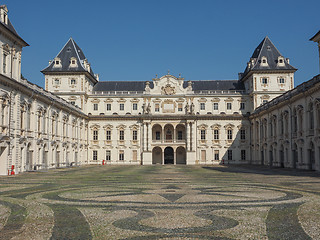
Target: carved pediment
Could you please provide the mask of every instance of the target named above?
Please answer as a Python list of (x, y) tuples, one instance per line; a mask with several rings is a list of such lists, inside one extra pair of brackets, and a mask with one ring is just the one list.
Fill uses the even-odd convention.
[(175, 87), (170, 85), (171, 84), (167, 84), (167, 85), (162, 87), (161, 89), (162, 91), (160, 92), (164, 95), (174, 95), (176, 92)]

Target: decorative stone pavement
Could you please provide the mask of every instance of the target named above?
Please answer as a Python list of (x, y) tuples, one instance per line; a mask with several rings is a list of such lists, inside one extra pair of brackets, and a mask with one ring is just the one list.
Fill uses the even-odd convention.
[(218, 166), (212, 167), (168, 165), (169, 166), (87, 166), (79, 168), (50, 170), (46, 172), (25, 173), (17, 176), (0, 178), (0, 239), (146, 239), (304, 239), (320, 239), (320, 175), (315, 173), (247, 166)]

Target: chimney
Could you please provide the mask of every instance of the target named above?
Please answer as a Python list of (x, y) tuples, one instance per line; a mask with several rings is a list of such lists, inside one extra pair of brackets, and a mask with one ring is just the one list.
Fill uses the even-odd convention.
[(6, 5), (1, 5), (0, 8), (0, 19), (3, 24), (8, 25), (8, 10)]

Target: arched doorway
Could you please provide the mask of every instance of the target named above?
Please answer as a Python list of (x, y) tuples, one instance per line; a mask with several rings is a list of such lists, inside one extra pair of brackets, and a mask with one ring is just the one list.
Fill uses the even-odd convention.
[(162, 149), (159, 147), (154, 147), (152, 151), (152, 164), (162, 164)]
[(32, 171), (33, 169), (33, 151), (31, 151), (31, 144), (30, 142), (27, 146), (26, 158), (25, 167), (26, 171)]
[(174, 164), (174, 151), (172, 147), (166, 147), (164, 151), (164, 164)]
[(179, 164), (186, 164), (186, 151), (184, 147), (178, 147), (176, 151), (176, 163)]

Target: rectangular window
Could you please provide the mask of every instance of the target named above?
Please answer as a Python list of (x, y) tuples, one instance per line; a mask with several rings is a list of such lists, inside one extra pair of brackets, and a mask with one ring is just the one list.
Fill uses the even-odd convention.
[(123, 111), (124, 109), (124, 104), (122, 103), (121, 102), (119, 107), (120, 111)]
[(241, 140), (245, 140), (246, 138), (246, 130), (245, 129), (241, 129), (240, 132), (240, 138)]
[(111, 132), (112, 131), (108, 130), (106, 132), (106, 140), (109, 141), (111, 140)]
[(205, 140), (206, 138), (206, 130), (201, 130), (201, 140)]
[(233, 136), (232, 130), (230, 129), (228, 130), (227, 131), (227, 138), (228, 140), (232, 140)]
[(109, 111), (111, 111), (111, 104), (109, 102), (106, 106), (106, 110)]
[(95, 112), (96, 111), (98, 110), (98, 104), (94, 103), (96, 104), (93, 104), (93, 108)]
[(245, 108), (245, 104), (246, 103), (242, 102), (240, 104), (240, 110), (244, 110)]
[(231, 110), (232, 108), (232, 103), (227, 103), (227, 110)]
[(73, 105), (75, 105), (75, 101), (71, 101), (69, 102)]
[(178, 137), (177, 135), (178, 139), (178, 140), (182, 140), (183, 136), (183, 132), (182, 131), (178, 131)]
[(98, 160), (98, 152), (95, 150), (93, 150), (93, 160), (96, 161)]
[(241, 160), (246, 160), (246, 150), (241, 150)]
[(262, 78), (261, 82), (262, 80), (262, 84), (268, 84), (268, 78)]
[(106, 161), (110, 161), (111, 159), (111, 151), (110, 150), (106, 150)]
[(228, 150), (227, 152), (228, 158), (228, 160), (232, 160), (232, 150)]
[(218, 103), (213, 103), (213, 110), (218, 110)]
[(205, 110), (205, 103), (200, 103), (200, 110)]
[(160, 131), (156, 131), (156, 140), (160, 140)]
[(95, 130), (93, 132), (93, 140), (97, 141), (98, 139), (98, 132), (99, 131)]
[(133, 141), (137, 141), (137, 130), (133, 130), (132, 134), (133, 132)]
[(5, 74), (7, 71), (7, 54), (3, 54), (3, 73)]
[(279, 82), (280, 84), (284, 84), (285, 83), (285, 79), (283, 78), (279, 78)]
[(55, 85), (59, 85), (60, 84), (60, 80), (59, 79), (55, 79), (54, 81)]
[(71, 79), (71, 85), (75, 85), (76, 84), (76, 80), (75, 79)]
[(155, 112), (159, 112), (160, 106), (158, 103), (156, 104), (155, 105)]
[(122, 141), (124, 140), (124, 130), (120, 130), (119, 133), (119, 140)]
[(214, 150), (214, 160), (219, 160), (219, 150)]
[(178, 110), (179, 112), (183, 111), (183, 107), (182, 103), (179, 103), (178, 106)]
[(124, 152), (125, 151), (121, 150), (119, 152), (119, 159), (120, 161), (124, 161)]
[(133, 110), (137, 110), (138, 108), (138, 107), (137, 103), (133, 103), (133, 107), (132, 105), (133, 109)]
[(220, 130), (216, 129), (214, 131), (214, 140), (219, 140), (219, 131)]

